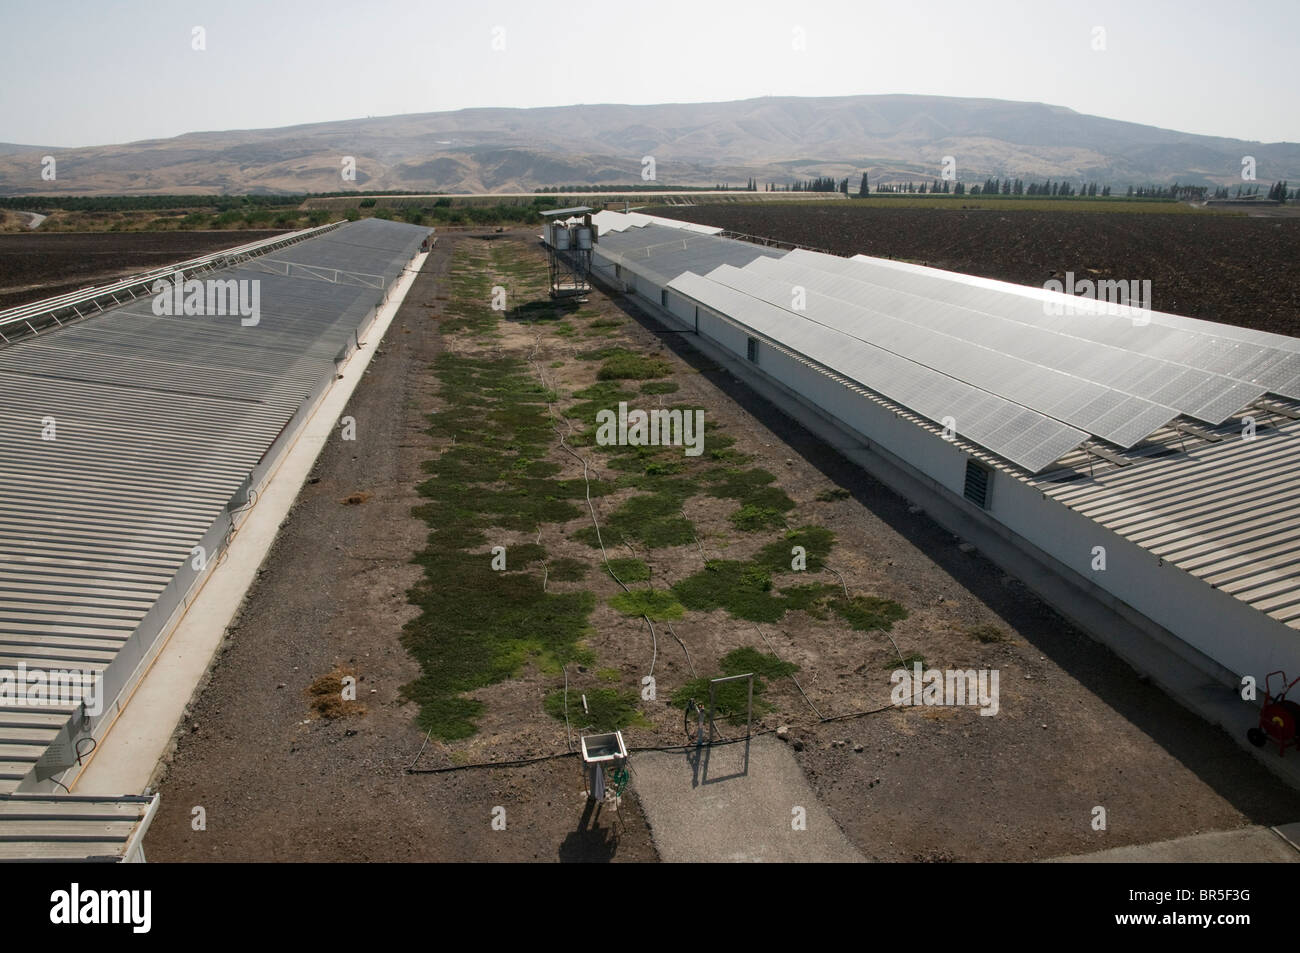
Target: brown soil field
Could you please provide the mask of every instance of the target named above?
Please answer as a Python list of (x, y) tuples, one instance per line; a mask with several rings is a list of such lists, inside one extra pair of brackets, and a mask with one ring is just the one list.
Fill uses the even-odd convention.
[(0, 234), (0, 310), (122, 278), (147, 270), (271, 236), (277, 232), (262, 230), (222, 230), (115, 233), (107, 232), (69, 232)]
[(646, 212), (847, 255), (861, 254), (907, 260), (940, 268), (1038, 287), (1050, 278), (1073, 272), (1077, 281), (1085, 278), (1152, 281), (1152, 306), (1155, 310), (1300, 337), (1300, 218), (1200, 214), (1010, 211), (987, 209), (855, 208), (851, 202), (829, 205), (650, 207)]
[[(612, 686), (634, 695), (652, 664), (659, 688), (624, 732), (630, 747), (682, 744), (682, 713), (667, 702), (695, 671), (713, 675), (725, 653), (748, 646), (798, 664), (797, 678), (771, 678), (756, 732), (787, 725), (795, 756), (838, 824), (867, 857), (882, 861), (1029, 860), (1295, 819), (1300, 799), (1219, 730), (1187, 713), (1009, 577), (659, 325), (628, 299), (594, 291), (580, 312), (554, 317), (543, 292), (523, 307), (543, 320), (499, 319), (481, 335), (446, 329), (459, 276), (491, 266), (487, 283), (534, 290), (545, 277), (545, 260), (530, 232), (444, 238), (430, 257), (345, 413), (356, 418), (359, 442), (330, 441), (281, 532), (207, 682), (194, 699), (159, 787), (163, 804), (144, 845), (151, 860), (652, 860), (657, 856), (633, 789), (617, 822), (585, 816), (576, 761), (566, 756), (566, 725), (543, 710), (543, 698), (565, 684), (559, 673), (526, 660), (512, 676), (468, 694), (483, 705), (475, 735), (428, 743), (400, 689), (420, 672), (400, 638), (419, 610), (406, 599), (423, 574), (413, 561), (431, 530), (414, 512), (428, 463), (449, 447), (427, 427), (446, 408), (433, 362), (444, 351), (479, 360), (508, 356), (535, 364), (562, 410), (596, 379), (598, 365), (580, 356), (614, 344), (667, 362), (676, 402), (704, 408), (706, 420), (794, 501), (787, 525), (824, 527), (836, 535), (828, 560), (852, 593), (896, 601), (909, 613), (888, 632), (853, 630), (838, 616), (791, 609), (778, 622), (755, 625), (720, 609), (687, 612), (654, 644), (642, 620), (614, 611), (620, 589), (600, 568), (600, 553), (582, 539), (590, 514), (524, 532), (492, 531), (489, 540), (513, 547), (540, 541), (550, 557), (586, 565), (582, 581), (551, 580), (551, 592), (591, 591), (596, 600), (583, 643), (595, 662), (567, 668), (573, 694)], [(654, 547), (610, 542), (648, 562), (658, 592), (702, 570), (706, 559), (743, 560), (782, 537), (780, 529), (745, 533), (730, 521), (735, 503), (700, 493), (682, 504), (699, 542)], [(1001, 670), (1001, 712), (984, 718), (974, 709), (886, 708), (897, 654), (923, 656), (929, 666)], [(357, 672), (364, 712), (338, 718), (312, 717), (309, 689), (315, 680), (339, 669)], [(556, 444), (543, 459), (581, 481), (582, 466)], [(602, 522), (632, 494), (622, 489), (593, 501)], [(615, 480), (610, 457), (584, 445), (600, 480)], [(508, 810), (508, 830), (492, 831), (488, 815), (498, 804)], [(1091, 830), (1095, 805), (1108, 809), (1109, 831)], [(191, 830), (191, 809), (205, 806), (209, 829)], [(544, 757), (557, 759), (517, 767), (472, 765)], [(447, 773), (408, 774), (410, 764)], [(807, 581), (838, 584), (828, 572)], [(369, 493), (359, 506), (339, 501)]]

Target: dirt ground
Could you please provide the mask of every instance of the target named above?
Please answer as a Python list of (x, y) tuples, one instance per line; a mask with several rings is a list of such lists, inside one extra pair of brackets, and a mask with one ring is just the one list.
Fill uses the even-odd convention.
[[(440, 775), (407, 775), (425, 740), (413, 723), (414, 707), (400, 702), (397, 689), (419, 671), (398, 641), (402, 625), (414, 612), (404, 593), (421, 573), (409, 560), (422, 545), (428, 527), (411, 515), (421, 463), (432, 454), (424, 416), (433, 404), (434, 381), (428, 367), (440, 348), (435, 300), (457, 239), (443, 237), (425, 264), (345, 413), (357, 420), (357, 443), (329, 443), (284, 526), (186, 723), (161, 790), (163, 804), (145, 842), (150, 860), (461, 861), (653, 860), (656, 855), (633, 798), (625, 799), (620, 817), (586, 818), (581, 776), (573, 758), (516, 769), (476, 769)], [(338, 664), (356, 669), (364, 716), (329, 721), (310, 716), (307, 687)], [(450, 765), (434, 742), (426, 748), (420, 766)], [(207, 831), (192, 831), (192, 807), (206, 808)], [(491, 827), (495, 807), (505, 807), (506, 830)], [(338, 502), (359, 491), (372, 495), (362, 506)]]
[(154, 268), (271, 236), (276, 232), (259, 230), (233, 231), (180, 231), (123, 233), (101, 232), (68, 232), (0, 234), (0, 310), (133, 275)]
[[(953, 537), (644, 316), (629, 301), (594, 293), (586, 307), (621, 327), (562, 336), (543, 326), (504, 322), (492, 349), (523, 352), (542, 331), (539, 365), (564, 361), (548, 383), (564, 393), (590, 382), (595, 367), (570, 358), (588, 348), (618, 343), (671, 360), (678, 401), (698, 404), (797, 501), (790, 525), (822, 524), (838, 536), (828, 564), (842, 572), (851, 591), (898, 600), (911, 614), (891, 631), (902, 654), (921, 653), (932, 666), (1000, 669), (1002, 712), (982, 718), (975, 709), (905, 709), (823, 723), (814, 714), (833, 718), (888, 705), (894, 647), (886, 637), (794, 611), (760, 630), (721, 611), (689, 614), (674, 626), (702, 673), (733, 647), (750, 644), (797, 663), (806, 701), (789, 678), (772, 683), (768, 698), (777, 708), (755, 726), (764, 732), (785, 724), (798, 761), (834, 819), (867, 858), (890, 861), (1029, 860), (1298, 818), (1300, 800), (1217, 730), (1184, 711), (977, 554), (964, 552)], [(451, 235), (440, 240), (346, 412), (357, 418), (358, 444), (329, 444), (273, 549), (180, 736), (177, 752), (161, 784), (162, 807), (144, 845), (154, 860), (652, 860), (657, 855), (633, 796), (616, 820), (587, 824), (577, 764), (571, 757), (529, 765), (410, 775), (407, 766), (445, 768), (565, 752), (566, 727), (541, 711), (542, 697), (557, 681), (530, 666), (517, 677), (474, 693), (487, 706), (477, 736), (464, 742), (427, 744), (397, 690), (419, 672), (397, 638), (415, 611), (404, 595), (422, 571), (409, 563), (429, 528), (411, 515), (423, 463), (434, 451), (422, 415), (438, 406), (431, 361), (445, 344), (436, 322), (446, 303), (445, 276), (456, 244), (481, 239)], [(618, 590), (594, 573), (582, 584), (598, 594), (588, 646), (631, 687), (656, 657), (659, 700), (640, 705), (647, 723), (625, 731), (630, 746), (681, 744), (682, 715), (665, 701), (690, 675), (683, 651), (662, 634), (656, 651), (642, 622), (617, 614), (605, 601)], [(709, 557), (743, 558), (772, 538), (733, 530), (725, 501), (697, 495), (686, 506)], [(356, 668), (365, 715), (329, 721), (308, 714), (306, 687), (339, 665)], [(694, 545), (646, 553), (659, 588), (700, 570), (703, 558)], [(542, 529), (550, 555), (596, 560), (589, 546), (569, 538), (584, 522)], [(530, 231), (490, 236), (539, 270), (545, 265)], [(980, 642), (969, 633), (983, 623), (1001, 629), (1001, 641)], [(576, 692), (598, 683), (594, 672), (569, 669)], [(1100, 804), (1108, 811), (1108, 831), (1091, 830), (1092, 810)], [(191, 830), (192, 807), (206, 808), (207, 831)], [(496, 806), (506, 807), (507, 830), (491, 829)], [(339, 503), (354, 492), (372, 494), (362, 506)]]

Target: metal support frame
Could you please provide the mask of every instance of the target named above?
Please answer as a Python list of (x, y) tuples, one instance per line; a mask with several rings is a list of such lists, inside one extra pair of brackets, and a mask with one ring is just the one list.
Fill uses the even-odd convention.
[[(0, 311), (0, 341), (6, 344), (26, 336), (37, 336), (51, 326), (63, 326), (58, 315), (83, 321), (88, 315), (105, 311), (103, 301), (110, 299), (117, 305), (122, 305), (117, 293), (136, 295), (152, 289), (153, 283), (181, 271), (192, 276), (203, 274), (257, 258), (276, 250), (290, 246), (341, 227), (346, 222), (338, 222), (267, 239), (156, 269), (101, 287), (93, 287)], [(88, 312), (89, 305), (94, 305), (98, 312)]]
[(385, 289), (388, 281), (383, 275), (355, 272), (277, 259), (262, 258), (252, 261), (253, 266), (278, 276), (304, 278), (338, 284), (353, 284), (376, 289)]
[[(743, 674), (710, 679), (709, 715), (708, 720), (708, 745), (713, 745), (715, 725), (714, 721), (716, 692), (716, 687), (720, 684), (744, 679), (748, 680), (746, 739), (750, 738), (752, 726), (752, 709), (754, 672)], [(697, 746), (701, 743), (697, 739)]]

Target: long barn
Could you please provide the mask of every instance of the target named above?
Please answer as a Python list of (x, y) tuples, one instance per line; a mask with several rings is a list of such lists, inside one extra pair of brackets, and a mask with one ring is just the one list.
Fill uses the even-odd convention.
[[(1215, 683), (1232, 686), (1279, 669), (1300, 675), (1300, 340), (883, 259), (782, 249), (729, 237), (720, 230), (644, 215), (601, 212), (592, 268), (597, 279), (627, 294), (759, 389), (862, 444), (878, 476), (906, 496), (934, 500), (933, 515), (956, 531), (980, 527), (986, 540), (1004, 542), (1069, 588), (1056, 607), (1068, 617), (1086, 621), (1089, 600), (1105, 606)], [(1132, 662), (1142, 653), (1121, 639), (1111, 647)]]

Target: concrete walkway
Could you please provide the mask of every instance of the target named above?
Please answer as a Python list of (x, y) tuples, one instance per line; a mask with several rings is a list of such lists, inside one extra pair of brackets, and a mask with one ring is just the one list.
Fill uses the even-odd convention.
[[(666, 862), (860, 862), (864, 860), (820, 804), (787, 746), (770, 735), (752, 739), (749, 745), (742, 743), (704, 748), (702, 757), (693, 749), (689, 752), (642, 752), (632, 755), (632, 781), (661, 858)], [(802, 817), (804, 829), (795, 829)]]
[(1089, 854), (1057, 858), (1049, 862), (1078, 863), (1300, 863), (1300, 822), (1274, 827), (1250, 827), (1235, 831), (1215, 832), (1185, 837), (1157, 843), (1116, 848)]

